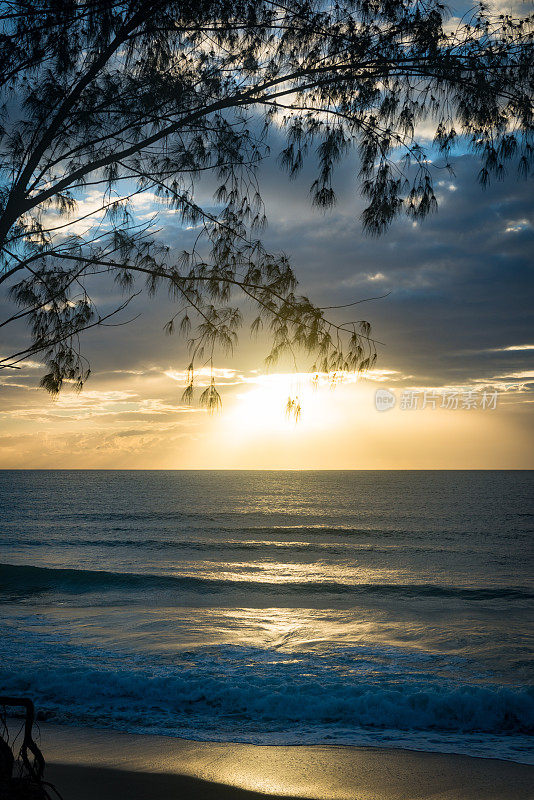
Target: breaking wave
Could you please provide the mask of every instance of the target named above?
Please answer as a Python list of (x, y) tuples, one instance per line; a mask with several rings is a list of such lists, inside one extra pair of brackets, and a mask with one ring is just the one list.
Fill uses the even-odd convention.
[(186, 576), (178, 576), (92, 570), (60, 569), (20, 565), (0, 564), (0, 594), (18, 596), (44, 592), (87, 593), (95, 591), (132, 590), (144, 591), (159, 590), (210, 593), (222, 593), (226, 591), (246, 591), (247, 595), (254, 594), (296, 594), (375, 595), (392, 597), (457, 598), (476, 600), (514, 599), (525, 600), (534, 599), (534, 593), (523, 587), (510, 586), (498, 587), (462, 587), (433, 584), (349, 583), (330, 581), (284, 581), (278, 582), (220, 579)]

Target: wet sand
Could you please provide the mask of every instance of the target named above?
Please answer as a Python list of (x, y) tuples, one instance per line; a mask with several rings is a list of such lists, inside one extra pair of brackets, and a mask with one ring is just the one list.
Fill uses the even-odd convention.
[(534, 796), (534, 767), (506, 761), (401, 750), (339, 746), (262, 746), (228, 743), (197, 742), (167, 737), (123, 734), (109, 731), (40, 724), (40, 744), (47, 761), (46, 778), (55, 784), (65, 800), (114, 800), (123, 797), (133, 800), (256, 800), (260, 798), (312, 798), (316, 800), (448, 800), (532, 800)]

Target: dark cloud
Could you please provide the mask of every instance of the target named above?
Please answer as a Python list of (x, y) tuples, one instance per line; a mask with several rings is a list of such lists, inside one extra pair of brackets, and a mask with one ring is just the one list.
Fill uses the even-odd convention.
[(359, 220), (362, 203), (355, 184), (344, 181), (337, 208), (326, 216), (310, 209), (294, 185), (284, 186), (283, 203), (267, 196), (270, 225), (267, 237), (268, 244), (290, 252), (303, 288), (320, 305), (340, 304), (389, 292), (389, 297), (359, 306), (357, 311), (372, 322), (375, 335), (387, 345), (381, 351), (381, 365), (409, 372), (430, 383), (449, 383), (533, 367), (531, 351), (494, 352), (497, 347), (534, 343), (532, 320), (532, 257), (534, 238), (530, 185), (511, 172), (508, 177), (484, 190), (476, 183), (477, 164), (475, 157), (465, 156), (456, 160), (454, 178), (438, 179), (439, 213), (414, 227), (409, 219), (399, 219), (381, 239), (364, 238)]
[[(303, 291), (320, 305), (337, 305), (389, 293), (387, 298), (358, 305), (356, 313), (372, 323), (375, 336), (381, 341), (379, 367), (395, 369), (415, 377), (413, 381), (430, 385), (452, 384), (522, 372), (532, 367), (532, 351), (497, 351), (506, 346), (534, 343), (531, 306), (532, 288), (531, 256), (534, 234), (529, 183), (518, 180), (512, 169), (506, 178), (483, 191), (476, 181), (478, 166), (475, 156), (464, 156), (456, 159), (454, 179), (438, 171), (436, 186), (440, 203), (439, 213), (416, 226), (407, 218), (399, 219), (383, 237), (375, 239), (364, 237), (359, 219), (363, 204), (357, 185), (357, 157), (351, 157), (338, 169), (336, 183), (339, 204), (326, 215), (311, 207), (308, 189), (314, 174), (311, 159), (298, 179), (290, 182), (275, 162), (280, 142), (273, 141), (273, 158), (261, 168), (260, 179), (269, 222), (264, 241), (273, 252), (283, 250), (291, 257)], [(125, 316), (142, 315), (130, 325), (91, 331), (85, 336), (84, 345), (95, 372), (181, 368), (187, 361), (186, 344), (177, 337), (164, 336), (163, 327), (174, 307), (162, 291), (153, 299), (135, 298)], [(247, 336), (232, 362), (240, 368), (258, 367), (267, 351), (267, 343), (252, 344)], [(188, 246), (197, 232), (184, 230), (168, 214), (161, 218), (164, 241), (178, 249)], [(117, 289), (100, 284), (95, 288), (104, 312), (118, 299)], [(21, 324), (2, 343), (3, 353), (20, 347), (26, 336)], [(199, 186), (199, 196), (208, 200), (213, 187), (206, 180)], [(353, 317), (354, 310), (332, 312), (333, 318), (344, 321)], [(38, 372), (24, 371), (31, 383)]]

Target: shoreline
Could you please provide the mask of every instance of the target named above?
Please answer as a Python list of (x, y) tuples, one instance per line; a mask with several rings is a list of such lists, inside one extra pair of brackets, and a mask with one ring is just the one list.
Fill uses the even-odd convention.
[(257, 800), (261, 798), (298, 798), (310, 800), (405, 800), (531, 800), (534, 781), (534, 766), (495, 759), (407, 750), (343, 745), (261, 745), (195, 741), (163, 736), (122, 733), (104, 729), (79, 728), (40, 722), (35, 729), (35, 738), (41, 748), (47, 764), (45, 779), (54, 783), (65, 800), (89, 800), (95, 797), (106, 800), (126, 795), (130, 800), (228, 800)]

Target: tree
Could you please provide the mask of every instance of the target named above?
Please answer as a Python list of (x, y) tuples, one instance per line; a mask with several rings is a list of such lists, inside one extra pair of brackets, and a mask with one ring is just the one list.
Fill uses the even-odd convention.
[[(431, 150), (451, 172), (453, 149), (459, 142), (481, 156), (480, 182), (501, 176), (512, 159), (526, 176), (532, 161), (532, 18), (497, 17), (480, 6), (461, 19), (451, 18), (437, 0), (183, 0), (8, 0), (0, 3), (2, 25), (0, 67), (3, 107), (0, 219), (1, 282), (6, 282), (18, 310), (0, 325), (26, 319), (32, 336), (27, 348), (0, 361), (3, 368), (15, 368), (18, 361), (38, 352), (50, 368), (41, 385), (55, 394), (66, 379), (81, 387), (91, 371), (80, 349), (80, 334), (123, 310), (138, 291), (136, 279), (143, 278), (150, 294), (163, 284), (176, 301), (176, 312), (165, 326), (170, 334), (177, 324), (191, 346), (190, 382), (185, 395), (191, 397), (195, 364), (212, 359), (215, 346), (232, 349), (242, 322), (242, 297), (256, 308), (252, 331), (267, 323), (273, 340), (268, 360), (299, 347), (313, 354), (317, 371), (367, 369), (377, 353), (368, 322), (336, 324), (324, 310), (296, 293), (296, 279), (286, 255), (268, 253), (258, 237), (265, 220), (257, 174), (258, 163), (268, 154), (268, 130), (276, 124), (286, 139), (279, 161), (292, 177), (310, 155), (316, 159), (316, 177), (311, 188), (312, 202), (323, 209), (334, 204), (333, 170), (352, 145), (359, 149), (361, 190), (368, 203), (362, 216), (364, 230), (378, 236), (400, 212), (419, 220), (437, 209), (431, 161), (419, 128), (432, 120), (435, 134)], [(140, 224), (131, 209), (136, 194), (151, 191), (176, 211), (180, 222), (198, 226), (197, 240), (189, 252), (176, 253), (159, 240), (150, 224)], [(99, 314), (89, 290), (97, 276), (110, 275), (126, 291), (124, 303), (106, 315)], [(205, 172), (217, 177), (217, 212), (198, 205), (195, 184)], [(78, 206), (87, 191), (98, 192), (98, 208), (82, 212)], [(213, 382), (202, 398), (209, 408), (220, 402)]]

